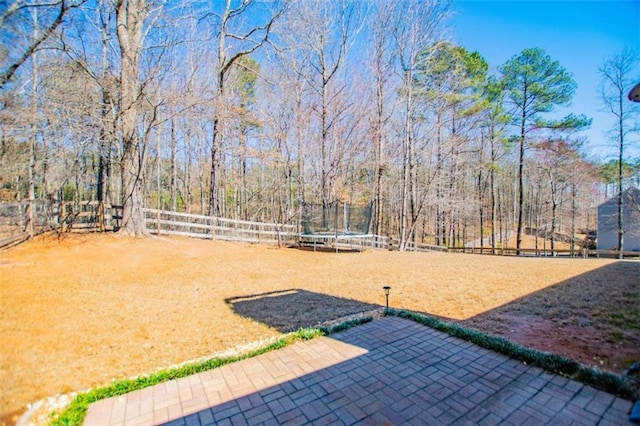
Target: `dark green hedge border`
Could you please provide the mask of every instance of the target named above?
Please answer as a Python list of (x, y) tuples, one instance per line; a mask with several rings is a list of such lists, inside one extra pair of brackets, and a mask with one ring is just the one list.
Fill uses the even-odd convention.
[(412, 320), (416, 322), (470, 342), (482, 347), (502, 354), (526, 363), (563, 376), (623, 398), (632, 401), (639, 397), (638, 392), (630, 382), (621, 376), (590, 367), (563, 356), (548, 353), (521, 346), (503, 338), (489, 335), (456, 324), (443, 321), (437, 318), (405, 310), (385, 309), (384, 316), (395, 316)]
[(275, 350), (283, 348), (297, 342), (311, 339), (345, 330), (352, 327), (372, 321), (373, 317), (363, 317), (327, 327), (301, 329), (295, 332), (290, 333), (262, 348), (240, 355), (221, 358), (214, 358), (170, 369), (162, 370), (152, 374), (131, 379), (118, 380), (107, 386), (95, 388), (77, 395), (63, 411), (51, 415), (51, 425), (55, 426), (72, 425), (81, 425), (85, 418), (90, 404), (103, 399), (121, 395), (171, 380), (185, 377), (220, 367), (231, 363), (250, 358)]

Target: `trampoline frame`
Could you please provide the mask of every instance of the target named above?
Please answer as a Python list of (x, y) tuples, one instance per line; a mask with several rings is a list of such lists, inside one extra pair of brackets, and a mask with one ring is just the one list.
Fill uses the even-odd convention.
[[(376, 235), (372, 234), (305, 234), (303, 233), (299, 234), (300, 242), (300, 246), (302, 246), (302, 240), (311, 240), (314, 252), (317, 251), (318, 245), (324, 246), (326, 247), (325, 241), (329, 243), (332, 239), (336, 254), (340, 249), (339, 243), (341, 244), (340, 240), (345, 240), (349, 243), (343, 243), (343, 246), (348, 244), (350, 249), (353, 249), (353, 244), (351, 240), (357, 239), (360, 240), (359, 251), (364, 251), (366, 245), (366, 240), (370, 239), (371, 241), (370, 245), (372, 250), (375, 250)], [(323, 244), (317, 244), (320, 240)]]

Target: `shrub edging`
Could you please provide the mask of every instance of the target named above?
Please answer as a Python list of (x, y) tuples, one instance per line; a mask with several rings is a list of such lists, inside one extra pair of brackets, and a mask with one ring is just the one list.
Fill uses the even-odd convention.
[(512, 342), (504, 338), (490, 335), (452, 323), (446, 322), (434, 317), (405, 310), (385, 309), (384, 315), (408, 319), (458, 338), (465, 340), (482, 347), (502, 354), (525, 363), (568, 378), (631, 401), (639, 398), (638, 391), (626, 380), (621, 376), (592, 367), (583, 364), (570, 358), (522, 346)]

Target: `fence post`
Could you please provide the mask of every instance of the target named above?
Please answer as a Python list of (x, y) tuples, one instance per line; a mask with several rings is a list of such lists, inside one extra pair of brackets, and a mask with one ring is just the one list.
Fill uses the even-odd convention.
[(27, 230), (29, 234), (29, 238), (33, 238), (34, 236), (34, 200), (30, 197), (27, 207), (27, 213), (26, 217), (27, 223)]
[(161, 214), (159, 208), (157, 211), (156, 225), (157, 229), (157, 234), (159, 237), (160, 233), (160, 218)]
[(61, 215), (60, 219), (61, 223), (61, 232), (67, 232), (68, 228), (67, 219), (67, 203), (63, 201), (62, 201), (60, 206), (61, 210), (60, 215)]
[(61, 211), (61, 202), (57, 201), (56, 201), (52, 203), (52, 219), (53, 225), (57, 231), (62, 224), (60, 222), (62, 216)]
[(106, 217), (105, 219), (106, 213), (104, 201), (100, 200), (98, 203), (97, 219), (98, 221), (98, 228), (100, 232), (104, 232), (106, 229)]

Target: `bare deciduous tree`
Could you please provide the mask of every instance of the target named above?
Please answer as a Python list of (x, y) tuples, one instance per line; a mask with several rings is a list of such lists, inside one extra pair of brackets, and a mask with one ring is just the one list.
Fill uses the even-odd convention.
[[(0, 38), (5, 44), (0, 50), (0, 57), (2, 64), (0, 71), (0, 89), (6, 85), (20, 67), (31, 57), (41, 44), (51, 36), (63, 21), (64, 17), (73, 9), (82, 5), (87, 0), (66, 0), (44, 1), (12, 0), (0, 16)], [(32, 15), (38, 18), (31, 20)], [(36, 11), (36, 16), (32, 13)]]
[(120, 92), (122, 137), (123, 141), (122, 172), (123, 207), (122, 231), (134, 235), (142, 235), (146, 233), (143, 208), (144, 204), (142, 188), (142, 142), (140, 138), (138, 123), (141, 106), (142, 88), (140, 82), (140, 59), (142, 50), (144, 22), (150, 7), (146, 0), (120, 0), (115, 3), (117, 32), (121, 55)]
[(612, 130), (618, 147), (618, 243), (619, 258), (622, 258), (622, 252), (624, 245), (623, 212), (623, 169), (625, 142), (630, 133), (638, 131), (640, 124), (636, 117), (640, 109), (637, 104), (633, 104), (626, 99), (628, 90), (637, 82), (638, 75), (634, 75), (637, 71), (637, 66), (640, 61), (640, 54), (636, 50), (626, 49), (606, 59), (599, 69), (602, 80), (600, 90), (602, 103), (606, 111), (611, 113), (615, 118), (615, 123)]
[(405, 106), (404, 116), (402, 155), (402, 203), (400, 225), (400, 249), (404, 250), (408, 241), (411, 237), (410, 229), (414, 226), (410, 221), (410, 205), (414, 192), (412, 186), (414, 179), (414, 160), (415, 152), (414, 127), (416, 120), (416, 113), (413, 89), (414, 76), (420, 53), (435, 43), (438, 39), (448, 14), (450, 5), (445, 1), (430, 0), (422, 2), (413, 2), (405, 1), (395, 2), (393, 6), (393, 23), (390, 29), (394, 38), (400, 76), (402, 80), (404, 88), (402, 92)]
[(247, 19), (248, 11), (258, 3), (253, 0), (246, 0), (236, 4), (231, 0), (227, 0), (221, 13), (214, 11), (206, 13), (205, 18), (214, 17), (218, 22), (217, 64), (215, 82), (216, 101), (212, 123), (213, 129), (211, 153), (211, 166), (209, 204), (209, 214), (218, 216), (220, 212), (219, 199), (219, 175), (221, 167), (220, 158), (221, 140), (223, 136), (226, 80), (233, 66), (242, 58), (256, 51), (268, 41), (272, 26), (285, 10), (285, 6), (281, 5), (271, 12), (263, 24), (254, 25)]

